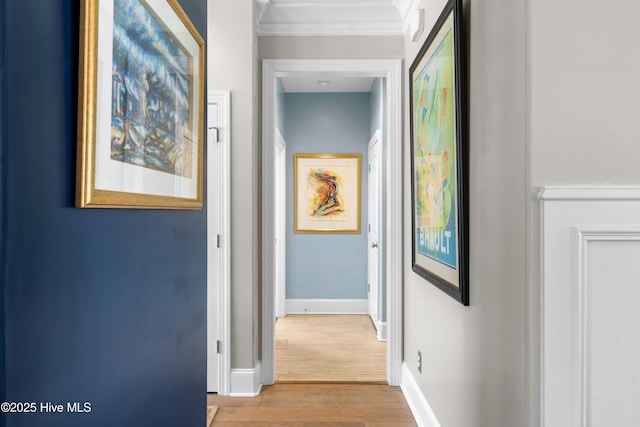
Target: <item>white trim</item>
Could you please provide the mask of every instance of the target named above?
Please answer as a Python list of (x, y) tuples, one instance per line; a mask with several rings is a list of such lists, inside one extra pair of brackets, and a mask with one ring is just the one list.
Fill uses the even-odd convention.
[(261, 365), (259, 361), (254, 369), (231, 369), (231, 388), (230, 397), (254, 397), (259, 395), (262, 387), (261, 380)]
[(406, 364), (403, 362), (402, 369), (402, 382), (400, 386), (406, 400), (419, 427), (441, 427), (432, 409)]
[(539, 200), (631, 200), (640, 200), (640, 187), (636, 186), (548, 186), (541, 189), (538, 196)]
[(401, 380), (402, 360), (402, 231), (402, 146), (402, 60), (263, 60), (263, 77), (262, 134), (263, 138), (262, 181), (262, 243), (262, 290), (262, 362), (263, 384), (273, 384), (275, 376), (274, 337), (275, 320), (274, 309), (274, 249), (272, 244), (274, 232), (273, 223), (274, 208), (273, 204), (274, 166), (272, 158), (274, 139), (276, 100), (276, 78), (290, 76), (314, 76), (330, 74), (348, 77), (380, 77), (386, 79), (385, 107), (386, 133), (383, 139), (387, 142), (383, 158), (387, 170), (386, 192), (387, 196), (385, 233), (387, 304), (389, 331), (387, 346), (387, 379), (390, 385), (399, 385)]
[(640, 241), (640, 227), (574, 227), (573, 232), (574, 254), (574, 280), (573, 299), (575, 318), (575, 333), (573, 334), (572, 353), (576, 357), (572, 359), (574, 371), (572, 376), (573, 380), (572, 388), (575, 422), (577, 426), (584, 427), (591, 425), (588, 413), (589, 371), (589, 355), (590, 351), (589, 334), (592, 303), (589, 300), (589, 283), (587, 279), (589, 242), (596, 241), (618, 242), (623, 241)]
[(540, 364), (540, 420), (542, 426), (581, 426), (588, 425), (586, 394), (589, 385), (588, 360), (588, 330), (591, 312), (590, 302), (588, 298), (587, 257), (589, 241), (640, 241), (640, 228), (637, 223), (640, 213), (640, 186), (554, 186), (541, 189), (538, 196), (540, 200)]
[[(217, 251), (219, 271), (214, 273), (207, 267), (207, 275), (218, 273), (218, 307), (208, 307), (208, 314), (214, 309), (218, 316), (217, 322), (218, 330), (217, 336), (220, 343), (220, 351), (218, 359), (218, 395), (226, 395), (230, 393), (231, 358), (230, 351), (231, 328), (230, 309), (230, 297), (231, 293), (230, 274), (231, 265), (230, 260), (231, 247), (230, 232), (230, 208), (231, 204), (230, 171), (231, 118), (230, 91), (209, 90), (207, 94), (207, 104), (218, 104), (221, 117), (218, 133), (219, 142), (218, 165), (214, 166), (208, 162), (208, 174), (216, 173), (220, 191), (218, 205), (214, 207), (209, 204), (210, 200), (207, 196), (207, 209), (218, 209), (218, 230), (220, 230), (221, 240), (220, 247)], [(211, 252), (213, 248), (209, 247), (207, 252)], [(214, 239), (207, 239), (209, 243)]]
[(286, 299), (286, 314), (367, 314), (368, 302), (366, 299)]
[(402, 23), (338, 23), (331, 23), (261, 23), (258, 28), (258, 35), (261, 36), (398, 36), (403, 35)]
[(388, 322), (386, 322), (378, 321), (377, 330), (377, 339), (380, 341), (387, 341), (388, 339)]
[(396, 0), (397, 5), (396, 6), (400, 12), (403, 20), (403, 31), (406, 32), (410, 26), (413, 13), (417, 10), (421, 0)]
[[(276, 283), (275, 298), (275, 309), (276, 317), (283, 317), (287, 314), (286, 307), (286, 245), (287, 241), (286, 236), (286, 188), (281, 188), (284, 194), (280, 203), (282, 206), (274, 206), (276, 210), (276, 217), (283, 216), (279, 220), (284, 225), (278, 236), (274, 228), (274, 238), (280, 241), (280, 248), (275, 258), (275, 262), (279, 263), (283, 266), (282, 279)], [(286, 187), (287, 156), (286, 147), (286, 140), (279, 130), (276, 126), (275, 133), (274, 145), (281, 149), (282, 152), (280, 160), (274, 150), (274, 157), (275, 167), (285, 169), (275, 173), (282, 173), (284, 186)], [(274, 176), (275, 185), (278, 185), (277, 181)], [(277, 273), (274, 269), (274, 275)]]

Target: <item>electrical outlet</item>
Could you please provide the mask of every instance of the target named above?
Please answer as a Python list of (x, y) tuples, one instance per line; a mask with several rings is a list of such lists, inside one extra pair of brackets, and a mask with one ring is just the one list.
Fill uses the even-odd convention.
[(417, 367), (418, 370), (421, 374), (422, 372), (422, 356), (421, 351), (418, 350)]

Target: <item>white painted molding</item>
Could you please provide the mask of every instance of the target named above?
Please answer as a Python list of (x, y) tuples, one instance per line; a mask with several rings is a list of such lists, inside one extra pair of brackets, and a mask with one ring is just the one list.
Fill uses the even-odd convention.
[[(541, 238), (540, 242), (541, 310), (540, 319), (541, 323), (540, 410), (541, 425), (548, 427), (576, 426), (581, 427), (588, 425), (586, 394), (589, 387), (589, 381), (587, 369), (589, 365), (587, 349), (589, 345), (585, 331), (591, 316), (591, 303), (585, 300), (589, 284), (587, 278), (588, 243), (594, 241), (618, 242), (623, 241), (640, 241), (640, 186), (552, 186), (542, 188), (538, 196), (541, 202)], [(628, 281), (637, 281), (637, 277), (629, 277)], [(606, 265), (606, 259), (596, 261)]]
[(541, 189), (538, 195), (539, 200), (640, 200), (640, 187), (636, 186), (549, 186)]
[(374, 23), (360, 23), (352, 22), (344, 23), (338, 22), (316, 23), (261, 23), (258, 28), (258, 35), (261, 36), (399, 36), (403, 34), (403, 30), (402, 23), (398, 21), (393, 23), (380, 22)]
[[(208, 174), (217, 173), (217, 178), (220, 190), (220, 206), (215, 207), (218, 211), (218, 222), (217, 227), (221, 234), (220, 248), (207, 247), (209, 254), (217, 253), (219, 270), (215, 272), (207, 269), (208, 280), (211, 280), (212, 274), (217, 274), (218, 284), (217, 307), (208, 307), (208, 316), (213, 308), (217, 314), (218, 338), (221, 344), (218, 359), (218, 395), (229, 395), (230, 391), (231, 359), (231, 317), (230, 313), (231, 301), (231, 264), (230, 260), (231, 248), (230, 232), (231, 198), (231, 185), (230, 180), (231, 168), (230, 149), (231, 139), (231, 99), (229, 91), (211, 90), (207, 92), (207, 104), (218, 104), (221, 116), (219, 122), (218, 136), (219, 140), (219, 163), (215, 166), (211, 165), (208, 158)], [(209, 202), (211, 198), (207, 197), (208, 210), (214, 208)], [(213, 239), (208, 239), (208, 246), (213, 242)], [(212, 226), (208, 218), (208, 227)]]
[(402, 382), (400, 386), (402, 391), (414, 417), (419, 427), (441, 427), (432, 409), (406, 364), (403, 362), (402, 369)]
[(286, 299), (286, 314), (367, 314), (368, 306), (368, 300), (364, 299)]
[(254, 369), (231, 369), (231, 390), (230, 397), (254, 397), (259, 395), (262, 387), (261, 380), (261, 365), (259, 361)]
[(385, 116), (387, 120), (387, 125), (384, 137), (386, 151), (383, 155), (387, 172), (386, 189), (386, 224), (384, 237), (387, 267), (386, 275), (387, 297), (387, 321), (389, 325), (387, 343), (387, 382), (394, 387), (400, 385), (402, 377), (403, 339), (403, 300), (402, 296), (403, 276), (403, 228), (402, 205), (403, 183), (402, 152), (403, 143), (402, 136), (403, 132), (402, 111), (402, 69), (400, 61), (395, 61), (387, 70), (386, 79), (386, 97)]
[(370, 0), (359, 0), (358, 2), (340, 1), (323, 2), (315, 0), (280, 1), (275, 0), (257, 0), (256, 15), (256, 31), (259, 36), (403, 36), (410, 24), (412, 14), (418, 7), (420, 0), (390, 0), (385, 2)]
[(572, 301), (573, 305), (572, 309), (574, 320), (573, 324), (576, 329), (572, 335), (572, 354), (577, 356), (572, 360), (573, 370), (572, 398), (574, 406), (573, 414), (575, 425), (582, 427), (587, 427), (591, 425), (588, 412), (589, 404), (590, 377), (589, 373), (591, 344), (589, 340), (589, 333), (592, 303), (589, 298), (588, 265), (589, 243), (593, 241), (608, 242), (614, 242), (631, 241), (640, 242), (640, 227), (573, 227), (574, 255), (574, 277)]
[(393, 2), (363, 1), (356, 3), (345, 1), (320, 2), (316, 0), (298, 0), (294, 2), (273, 0), (266, 6), (259, 7), (257, 21), (257, 32), (259, 36), (317, 36), (396, 35), (403, 35), (404, 18), (399, 7), (406, 9), (412, 0), (397, 0)]
[(388, 322), (386, 322), (378, 321), (377, 330), (377, 339), (382, 342), (387, 341), (388, 337)]
[(387, 380), (390, 385), (399, 386), (402, 378), (402, 239), (403, 235), (402, 200), (402, 184), (403, 180), (402, 165), (402, 60), (263, 60), (263, 75), (262, 134), (263, 138), (262, 177), (263, 210), (262, 227), (262, 290), (262, 372), (263, 384), (273, 384), (275, 377), (275, 351), (274, 331), (275, 327), (274, 300), (274, 286), (275, 282), (273, 237), (274, 208), (273, 204), (274, 168), (272, 157), (274, 143), (276, 99), (276, 79), (282, 77), (322, 76), (331, 73), (346, 77), (380, 77), (386, 79), (385, 105), (386, 131), (383, 139), (387, 142), (383, 157), (387, 173), (386, 189), (387, 201), (385, 232), (387, 268), (386, 278), (387, 292), (388, 333), (387, 350)]

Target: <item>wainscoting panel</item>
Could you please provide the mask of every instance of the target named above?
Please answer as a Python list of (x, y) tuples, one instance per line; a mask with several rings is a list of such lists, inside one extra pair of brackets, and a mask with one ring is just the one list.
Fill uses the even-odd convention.
[(640, 269), (640, 187), (601, 186), (597, 187), (547, 187), (540, 192), (541, 208), (541, 253), (542, 267), (541, 324), (542, 337), (541, 396), (542, 424), (547, 427), (581, 427), (605, 425), (627, 426), (640, 425), (640, 347)]

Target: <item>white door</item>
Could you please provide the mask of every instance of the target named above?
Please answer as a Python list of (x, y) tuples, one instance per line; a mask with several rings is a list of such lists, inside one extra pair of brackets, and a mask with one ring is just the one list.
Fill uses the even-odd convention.
[(379, 326), (379, 317), (378, 313), (379, 299), (379, 226), (379, 212), (380, 166), (380, 145), (379, 140), (380, 132), (376, 131), (369, 143), (368, 188), (368, 295), (369, 314), (377, 330)]
[(286, 196), (286, 143), (283, 137), (276, 127), (275, 150), (275, 212), (276, 212), (274, 225), (275, 233), (275, 246), (276, 250), (275, 257), (275, 311), (276, 317), (284, 317), (286, 313), (285, 303), (286, 299)]
[(218, 343), (220, 339), (218, 324), (219, 290), (219, 272), (221, 268), (219, 252), (220, 218), (217, 202), (220, 198), (220, 182), (215, 171), (219, 162), (218, 130), (219, 126), (219, 104), (209, 104), (207, 112), (208, 127), (207, 136), (207, 162), (208, 166), (207, 187), (207, 279), (207, 305), (208, 309), (207, 324), (207, 392), (218, 392), (219, 382), (219, 364)]

